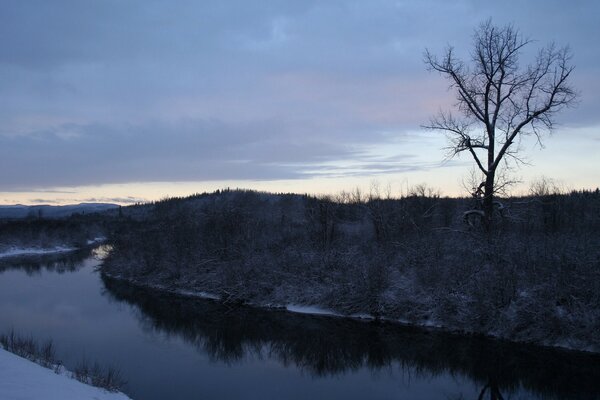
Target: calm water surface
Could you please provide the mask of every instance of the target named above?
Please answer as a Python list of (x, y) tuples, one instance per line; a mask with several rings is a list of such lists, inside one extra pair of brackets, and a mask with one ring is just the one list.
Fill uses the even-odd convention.
[(551, 398), (600, 399), (600, 357), (584, 354), (505, 343), (491, 340), (468, 338), (390, 325), (238, 307), (229, 307), (207, 300), (194, 300), (148, 291), (102, 277), (96, 269), (100, 262), (87, 251), (57, 258), (5, 260), (0, 264), (0, 331), (12, 330), (42, 340), (52, 338), (57, 346), (59, 359), (71, 370), (83, 358), (118, 367), (128, 383), (124, 391), (135, 399), (477, 399), (483, 391), (485, 398), (524, 399)]

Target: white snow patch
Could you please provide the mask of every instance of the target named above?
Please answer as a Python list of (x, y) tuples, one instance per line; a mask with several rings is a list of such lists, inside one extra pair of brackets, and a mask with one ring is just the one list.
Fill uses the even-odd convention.
[(286, 310), (290, 312), (298, 313), (303, 314), (320, 315), (337, 316), (344, 316), (331, 310), (324, 309), (316, 306), (297, 305), (291, 304), (286, 306)]
[(366, 313), (355, 313), (357, 314), (353, 314), (349, 315), (349, 317), (358, 319), (375, 320), (375, 318), (373, 315)]
[(56, 246), (52, 248), (17, 248), (13, 247), (0, 253), (0, 258), (11, 257), (25, 255), (29, 255), (52, 254), (56, 253), (69, 252), (77, 250), (78, 249), (74, 247)]
[(443, 328), (443, 325), (436, 321), (437, 320), (428, 319), (423, 321), (418, 325), (425, 327), (434, 328)]
[(0, 348), (0, 399), (36, 400), (126, 400), (130, 398), (122, 393), (113, 393), (102, 389), (87, 385), (69, 377), (70, 372), (66, 371), (59, 374)]
[(220, 300), (220, 296), (217, 295), (212, 293), (201, 291), (192, 291), (180, 290), (176, 290), (175, 293), (178, 294), (185, 296), (192, 297), (204, 298), (205, 299)]
[(108, 276), (114, 279), (122, 280), (130, 283), (131, 284), (147, 288), (154, 289), (167, 292), (173, 294), (182, 296), (199, 298), (215, 300), (219, 300), (222, 298), (218, 295), (213, 293), (202, 291), (196, 291), (180, 289), (173, 289), (165, 285), (156, 284), (152, 283), (145, 283), (134, 279), (130, 279), (126, 278), (121, 275), (112, 274), (104, 273)]

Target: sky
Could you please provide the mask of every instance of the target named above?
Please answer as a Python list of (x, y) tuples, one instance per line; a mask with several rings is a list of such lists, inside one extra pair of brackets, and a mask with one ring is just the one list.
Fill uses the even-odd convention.
[(282, 1), (210, 0), (196, 1), (112, 0), (2, 0), (0, 8), (0, 204), (55, 204), (85, 202), (116, 202), (125, 204), (230, 187), (297, 193), (334, 193), (355, 188), (389, 187), (396, 196), (406, 192), (411, 186), (424, 183), (450, 196), (467, 194), (463, 186), (473, 162), (466, 156), (447, 160), (445, 136), (421, 128), (441, 109), (451, 109), (455, 98), (442, 76), (427, 71), (422, 55), (426, 48), (439, 55), (450, 44), (468, 60), (474, 28), (490, 17), (495, 25), (514, 24), (525, 37), (533, 39), (527, 50), (533, 52), (550, 42), (570, 46), (575, 67), (571, 82), (579, 93), (578, 104), (557, 114), (555, 131), (544, 137), (543, 148), (532, 139), (524, 139), (521, 152), (528, 163), (511, 172), (520, 183), (513, 191), (526, 191), (528, 183), (544, 175), (568, 189), (595, 188), (600, 185), (600, 52), (598, 48), (600, 3), (595, 1), (442, 1), (337, 1)]

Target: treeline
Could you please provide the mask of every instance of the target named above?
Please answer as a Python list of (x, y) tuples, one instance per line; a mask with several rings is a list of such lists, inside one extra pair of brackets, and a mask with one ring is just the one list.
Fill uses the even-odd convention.
[(50, 219), (34, 217), (25, 219), (0, 219), (0, 252), (13, 248), (50, 248), (58, 246), (69, 247), (83, 247), (87, 245), (88, 241), (105, 235), (112, 223), (102, 216), (76, 216), (60, 219)]
[(175, 289), (216, 293), (223, 301), (267, 305), (305, 304), (317, 305), (345, 314), (367, 314), (419, 324), (436, 325), (452, 330), (489, 334), (510, 339), (600, 351), (600, 195), (599, 190), (503, 199), (493, 233), (487, 234), (465, 216), (475, 205), (471, 199), (442, 198), (432, 191), (421, 186), (407, 196), (397, 199), (377, 193), (343, 193), (335, 198), (230, 190), (158, 202), (147, 208), (143, 217), (124, 219), (110, 237), (113, 250), (102, 267), (106, 273), (143, 284)]

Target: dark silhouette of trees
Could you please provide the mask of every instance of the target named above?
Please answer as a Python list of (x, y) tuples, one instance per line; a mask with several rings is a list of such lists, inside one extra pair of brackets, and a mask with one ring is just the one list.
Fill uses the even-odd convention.
[(497, 226), (503, 232), (484, 244), (480, 236), (464, 230), (457, 212), (468, 210), (473, 200), (424, 196), (422, 190), (411, 191), (403, 198), (381, 198), (375, 193), (362, 197), (317, 198), (304, 195), (258, 193), (239, 190), (167, 200), (133, 210), (140, 215), (139, 219), (126, 220), (108, 237), (113, 249), (103, 262), (102, 270), (105, 274), (168, 290), (211, 293), (228, 305), (314, 305), (346, 315), (363, 314), (420, 324), (435, 322), (449, 330), (495, 335), (511, 340), (538, 343), (566, 343), (591, 349), (600, 347), (600, 236), (600, 192), (590, 191), (554, 194), (542, 189), (536, 197), (504, 198), (506, 222)]
[(410, 377), (414, 370), (422, 379), (447, 374), (460, 377), (468, 377), (479, 390), (479, 395), (471, 399), (523, 398), (518, 393), (524, 389), (536, 398), (559, 399), (592, 398), (600, 389), (599, 356), (585, 352), (572, 352), (495, 340), (480, 336), (450, 335), (437, 330), (424, 330), (388, 323), (367, 323), (355, 320), (314, 316), (226, 304), (218, 302), (175, 296), (132, 285), (103, 275), (104, 295), (117, 301), (129, 304), (140, 311), (134, 313), (144, 329), (173, 337), (178, 337), (212, 360), (235, 364), (255, 357), (280, 362), (287, 366), (294, 365), (310, 377), (334, 377), (355, 372), (361, 368), (367, 368), (375, 374), (379, 371)]
[(447, 111), (442, 111), (430, 121), (426, 128), (443, 131), (449, 139), (449, 158), (467, 152), (472, 157), (482, 177), (481, 182), (474, 185), (473, 194), (480, 202), (480, 208), (476, 213), (483, 218), (484, 227), (489, 231), (491, 227), (494, 209), (498, 204), (495, 200), (496, 194), (502, 191), (509, 182), (503, 175), (501, 166), (511, 159), (520, 164), (519, 143), (522, 135), (534, 135), (539, 142), (543, 133), (552, 129), (556, 113), (576, 100), (577, 94), (568, 81), (574, 67), (570, 64), (571, 56), (568, 46), (560, 48), (551, 44), (540, 49), (534, 62), (524, 68), (520, 62), (521, 51), (532, 41), (522, 37), (519, 31), (510, 25), (498, 28), (489, 19), (475, 30), (470, 63), (460, 60), (451, 46), (439, 58), (426, 49), (425, 62), (430, 70), (438, 72), (450, 81), (450, 88), (457, 93), (457, 115)]

